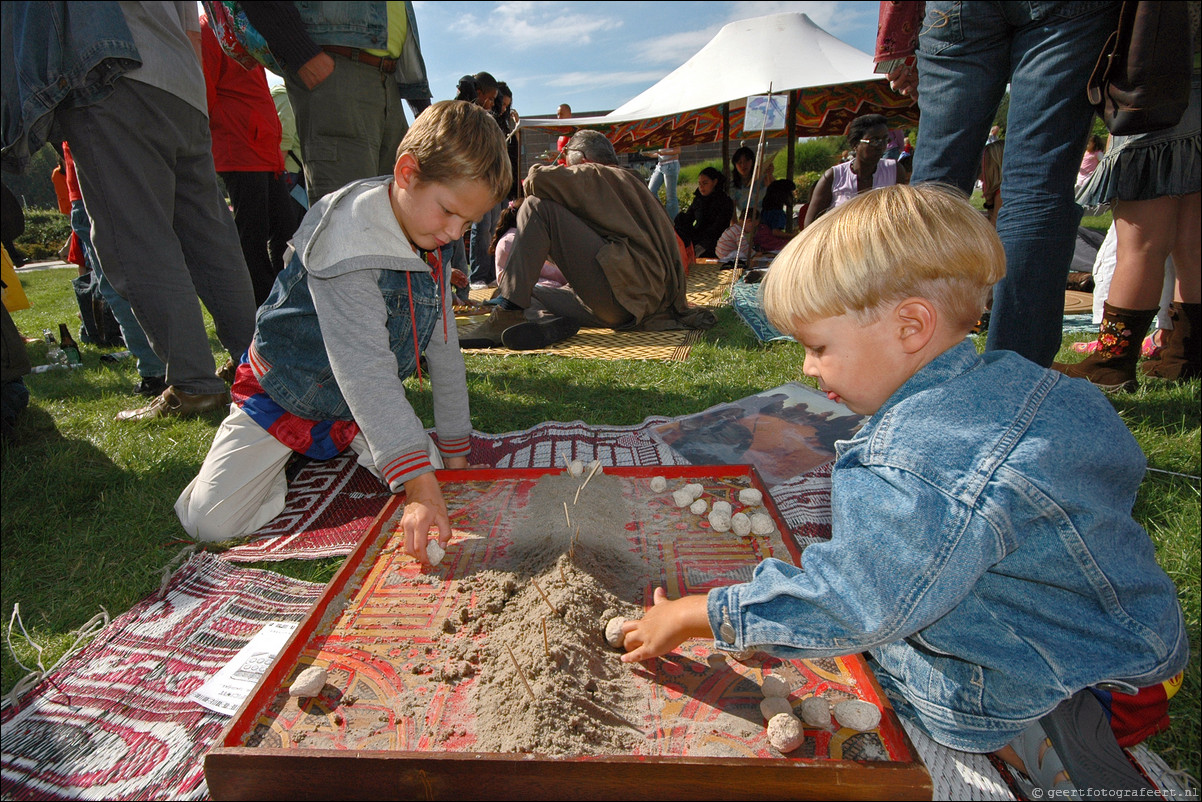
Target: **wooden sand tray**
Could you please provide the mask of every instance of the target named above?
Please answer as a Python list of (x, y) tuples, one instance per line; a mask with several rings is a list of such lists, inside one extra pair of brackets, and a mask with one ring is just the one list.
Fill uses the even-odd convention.
[[(746, 580), (760, 561), (770, 555), (796, 564), (800, 559), (754, 469), (747, 466), (608, 468), (579, 476), (551, 469), (448, 471), (439, 473), (455, 533), (440, 565), (427, 569), (403, 553), (403, 535), (396, 534), (404, 499), (393, 496), (206, 758), (205, 775), (213, 799), (562, 798), (931, 798), (931, 779), (862, 657), (788, 661), (759, 652), (736, 659), (715, 650), (710, 640), (692, 640), (660, 659), (628, 666), (605, 640), (605, 622), (614, 615), (639, 616), (658, 585), (672, 598)], [(786, 682), (795, 711), (805, 697), (819, 694), (832, 703), (859, 698), (882, 710), (880, 726), (868, 732), (806, 726), (803, 746), (783, 756), (766, 740), (760, 684), (767, 675)], [(706, 518), (674, 503), (673, 492), (688, 483), (700, 483), (707, 506), (724, 499), (737, 511), (768, 513), (776, 524), (772, 534), (717, 533)], [(328, 669), (327, 684), (316, 698), (290, 698), (288, 688), (301, 671), (314, 665)], [(738, 497), (745, 487), (763, 491), (763, 503), (752, 508)], [(667, 478), (667, 490), (651, 490), (656, 476)]]

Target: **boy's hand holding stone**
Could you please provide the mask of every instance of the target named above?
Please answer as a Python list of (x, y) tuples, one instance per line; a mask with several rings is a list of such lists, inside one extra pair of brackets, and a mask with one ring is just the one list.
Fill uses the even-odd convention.
[(686, 596), (670, 602), (663, 588), (656, 588), (654, 595), (654, 604), (641, 620), (628, 620), (621, 628), (625, 634), (625, 646), (629, 651), (620, 658), (624, 662), (637, 662), (657, 657), (671, 651), (688, 639), (697, 637), (712, 638), (712, 632), (709, 625), (705, 595)]
[(437, 540), (444, 546), (449, 542), (452, 530), (445, 502), (434, 472), (428, 472), (405, 483), (406, 502), (401, 521), (401, 528), (404, 534), (406, 552), (429, 566), (430, 562), (426, 553), (426, 546), (432, 526), (438, 530)]

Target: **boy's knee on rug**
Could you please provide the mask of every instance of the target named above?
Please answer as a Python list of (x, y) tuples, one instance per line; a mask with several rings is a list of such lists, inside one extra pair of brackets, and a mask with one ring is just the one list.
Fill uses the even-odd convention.
[(176, 501), (175, 511), (186, 532), (197, 541), (211, 542), (244, 536), (255, 532), (280, 514), (285, 506), (287, 483), (283, 468), (274, 475), (263, 475), (230, 491), (217, 484), (202, 482), (203, 476), (196, 477), (185, 489)]

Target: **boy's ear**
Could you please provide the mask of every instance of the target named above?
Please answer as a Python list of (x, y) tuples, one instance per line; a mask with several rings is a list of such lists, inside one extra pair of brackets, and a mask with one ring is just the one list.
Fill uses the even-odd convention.
[(401, 154), (397, 160), (394, 167), (394, 179), (398, 187), (402, 189), (409, 189), (418, 178), (419, 172), (419, 166), (414, 156), (410, 153), (406, 151)]
[(927, 299), (919, 297), (912, 297), (904, 300), (895, 306), (894, 313), (899, 339), (904, 352), (910, 354), (916, 353), (925, 347), (935, 335), (938, 318), (938, 311), (932, 302)]

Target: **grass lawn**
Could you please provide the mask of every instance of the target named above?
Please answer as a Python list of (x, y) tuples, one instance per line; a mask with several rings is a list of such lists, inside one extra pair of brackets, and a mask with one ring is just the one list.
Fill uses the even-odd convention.
[[(18, 602), (26, 627), (45, 651), (47, 667), (71, 644), (70, 633), (103, 608), (115, 617), (159, 588), (162, 569), (187, 542), (171, 508), (176, 496), (197, 472), (223, 414), (189, 420), (117, 425), (112, 416), (142, 400), (129, 392), (138, 380), (133, 364), (103, 365), (98, 348), (83, 346), (84, 369), (26, 376), (32, 403), (21, 420), (19, 445), (4, 447), (2, 458), (2, 610), (7, 619)], [(635, 425), (650, 415), (680, 416), (798, 379), (803, 350), (793, 342), (761, 346), (729, 308), (718, 310), (718, 324), (695, 346), (687, 362), (587, 361), (545, 356), (514, 357), (466, 356), (475, 428), (491, 433), (519, 430), (547, 420), (582, 420), (591, 424)], [(1173, 728), (1150, 743), (1169, 765), (1199, 777), (1199, 607), (1199, 382), (1173, 385), (1148, 381), (1139, 392), (1112, 401), (1143, 447), (1151, 468), (1138, 497), (1134, 514), (1154, 539), (1162, 565), (1178, 586), (1189, 632), (1196, 635), (1185, 685), (1172, 704)], [(20, 276), (33, 307), (13, 315), (19, 329), (29, 337), (62, 323), (78, 328), (69, 270), (48, 270)], [(341, 560), (266, 563), (258, 566), (312, 581), (327, 581)], [(406, 388), (420, 417), (431, 423), (430, 391), (411, 380)], [(5, 649), (1, 663), (3, 692), (9, 691), (23, 673)], [(44, 344), (28, 346), (32, 363), (46, 363)], [(31, 648), (17, 645), (20, 660), (29, 666), (38, 659)], [(1080, 357), (1067, 349), (1060, 357), (1072, 362)], [(221, 345), (211, 336), (215, 354)]]

